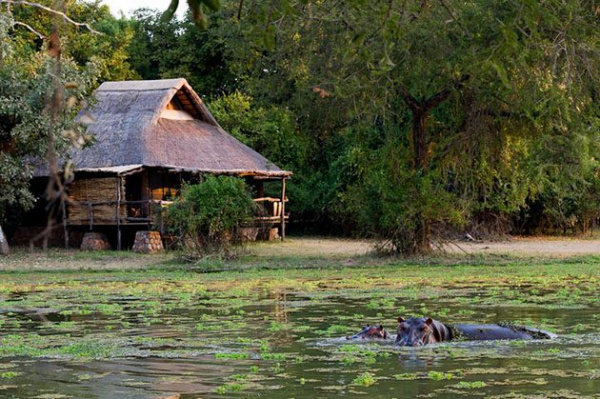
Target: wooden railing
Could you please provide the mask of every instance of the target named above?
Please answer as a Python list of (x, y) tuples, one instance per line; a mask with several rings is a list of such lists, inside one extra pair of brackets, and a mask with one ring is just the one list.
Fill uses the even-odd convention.
[[(139, 200), (137, 201), (116, 201), (94, 202), (78, 202), (72, 205), (80, 208), (77, 213), (81, 215), (83, 209), (87, 209), (87, 217), (71, 217), (72, 211), (69, 212), (67, 223), (73, 225), (88, 225), (92, 230), (95, 224), (148, 224), (154, 222), (153, 213), (153, 207), (168, 208), (174, 201), (150, 200)], [(254, 219), (259, 222), (277, 222), (281, 221), (284, 208), (280, 198), (266, 197), (253, 199), (256, 203), (262, 205), (263, 210)], [(95, 208), (102, 207), (102, 212), (95, 212)], [(107, 207), (114, 208), (114, 211), (107, 212)], [(289, 214), (284, 215), (285, 220), (289, 220)], [(110, 216), (106, 216), (109, 212)]]
[[(142, 200), (137, 201), (114, 201), (92, 202), (78, 202), (69, 206), (79, 208), (74, 213), (72, 209), (68, 213), (68, 223), (74, 225), (89, 225), (91, 230), (95, 224), (104, 224), (109, 223), (120, 224), (124, 223), (133, 224), (147, 224), (153, 222), (153, 209), (152, 205), (159, 206), (162, 208), (167, 207), (172, 201)], [(72, 217), (73, 214), (81, 215), (83, 209), (87, 209), (87, 213), (86, 217)], [(108, 213), (107, 208), (115, 210)]]
[[(282, 220), (282, 212), (284, 212), (284, 207), (282, 202), (280, 198), (269, 197), (255, 198), (254, 202), (263, 206), (264, 211), (264, 215), (260, 215), (255, 218), (258, 221), (269, 221), (276, 222)], [(284, 217), (285, 219), (289, 219), (289, 214), (285, 214)], [(287, 197), (284, 202), (288, 202)]]

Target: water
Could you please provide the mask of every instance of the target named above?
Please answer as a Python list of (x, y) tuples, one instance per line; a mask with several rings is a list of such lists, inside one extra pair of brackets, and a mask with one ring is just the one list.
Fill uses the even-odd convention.
[[(600, 398), (600, 313), (595, 288), (580, 282), (564, 292), (564, 284), (539, 282), (531, 285), (511, 286), (460, 284), (425, 287), (375, 283), (339, 288), (337, 278), (317, 280), (310, 290), (296, 289), (259, 280), (240, 288), (240, 280), (228, 278), (218, 283), (235, 287), (212, 291), (198, 286), (201, 276), (176, 277), (172, 281), (100, 279), (88, 284), (85, 280), (74, 282), (72, 275), (57, 283), (36, 283), (25, 291), (5, 292), (0, 319), (2, 338), (0, 365), (0, 396), (24, 398), (177, 398), (261, 396), (270, 398), (395, 397), (453, 398), (458, 396), (503, 398), (532, 397)], [(491, 323), (508, 320), (548, 329), (560, 335), (557, 340), (476, 342), (453, 342), (419, 348), (396, 348), (392, 343), (349, 342), (339, 337), (358, 331), (364, 322), (381, 323), (395, 334), (395, 317), (425, 314), (450, 323)]]

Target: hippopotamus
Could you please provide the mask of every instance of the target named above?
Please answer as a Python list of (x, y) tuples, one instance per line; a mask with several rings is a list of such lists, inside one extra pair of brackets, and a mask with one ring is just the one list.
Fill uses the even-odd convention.
[(556, 338), (555, 334), (545, 331), (529, 327), (517, 325), (491, 324), (445, 324), (428, 317), (426, 318), (419, 318), (413, 317), (406, 320), (398, 316), (398, 328), (395, 343), (399, 346), (421, 346), (436, 343), (460, 339), (465, 340), (518, 340), (547, 339)]
[(346, 339), (349, 340), (355, 339), (384, 340), (390, 339), (392, 338), (380, 323), (380, 325), (373, 326), (369, 324), (366, 324), (361, 331), (351, 336), (347, 336)]

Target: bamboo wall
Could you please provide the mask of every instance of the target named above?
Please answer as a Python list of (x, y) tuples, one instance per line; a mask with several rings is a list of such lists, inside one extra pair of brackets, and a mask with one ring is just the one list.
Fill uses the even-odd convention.
[[(68, 207), (68, 214), (69, 224), (90, 224), (90, 208), (87, 204), (92, 203), (93, 215), (93, 224), (116, 224), (116, 208), (118, 197), (118, 185), (119, 179), (116, 177), (108, 177), (106, 178), (95, 178), (76, 180), (69, 186), (69, 195), (71, 202)], [(118, 210), (122, 221), (126, 216), (126, 205), (121, 205)], [(126, 196), (124, 180), (121, 180), (121, 201), (125, 201)]]

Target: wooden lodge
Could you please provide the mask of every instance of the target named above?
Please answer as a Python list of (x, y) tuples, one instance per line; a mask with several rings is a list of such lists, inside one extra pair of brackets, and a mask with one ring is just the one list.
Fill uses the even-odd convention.
[[(81, 112), (78, 117), (79, 122), (87, 125), (87, 131), (95, 137), (95, 142), (90, 147), (74, 152), (71, 157), (76, 169), (75, 178), (69, 189), (70, 202), (64, 215), (65, 234), (70, 229), (93, 231), (100, 229), (116, 232), (117, 249), (121, 249), (121, 234), (124, 229), (145, 230), (153, 224), (156, 211), (168, 205), (179, 193), (185, 182), (191, 183), (200, 182), (205, 174), (238, 176), (246, 180), (264, 211), (256, 217), (256, 222), (278, 227), (281, 237), (285, 237), (285, 225), (289, 215), (285, 209), (286, 198), (285, 183), (292, 173), (283, 170), (223, 130), (185, 79), (170, 80), (105, 82), (96, 90), (94, 104)], [(278, 195), (269, 197), (265, 195), (265, 185), (277, 185)]]

